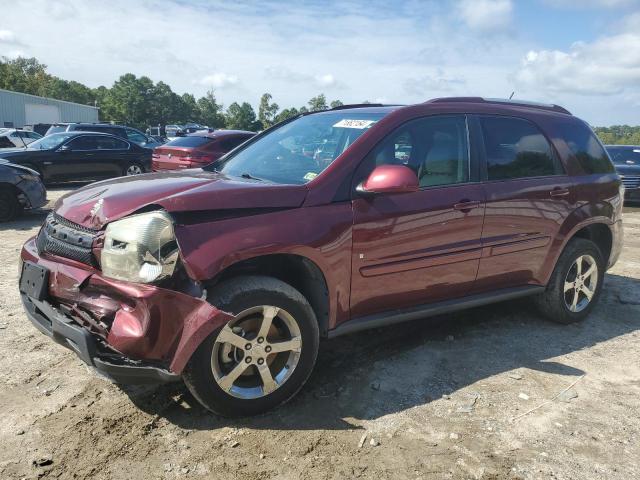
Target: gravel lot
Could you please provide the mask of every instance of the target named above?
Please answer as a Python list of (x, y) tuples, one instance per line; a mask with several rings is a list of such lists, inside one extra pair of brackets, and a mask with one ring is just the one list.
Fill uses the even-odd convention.
[[(394, 479), (443, 478), (522, 479), (545, 478), (576, 479), (628, 479), (640, 477), (640, 208), (626, 213), (626, 244), (621, 260), (607, 276), (604, 294), (592, 316), (581, 325), (561, 326), (544, 321), (522, 300), (336, 339), (322, 344), (317, 367), (305, 389), (290, 403), (269, 415), (241, 421), (224, 420), (205, 413), (180, 384), (156, 387), (119, 387), (95, 375), (74, 355), (37, 332), (23, 315), (17, 291), (17, 259), (22, 243), (37, 231), (45, 212), (32, 213), (17, 222), (0, 225), (0, 263), (5, 266), (0, 281), (0, 385), (0, 445), (0, 478), (83, 478), (148, 479), (167, 478), (312, 479), (355, 478)], [(53, 200), (65, 191), (53, 189), (48, 196)]]

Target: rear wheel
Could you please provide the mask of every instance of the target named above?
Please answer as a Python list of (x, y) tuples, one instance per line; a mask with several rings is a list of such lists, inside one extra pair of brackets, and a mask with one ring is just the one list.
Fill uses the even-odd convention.
[(6, 222), (15, 219), (22, 211), (22, 207), (19, 202), (15, 191), (9, 187), (0, 187), (0, 222)]
[(183, 375), (185, 383), (196, 399), (205, 407), (215, 413), (225, 416), (247, 416), (262, 413), (277, 406), (293, 397), (308, 379), (316, 360), (319, 341), (319, 332), (316, 317), (307, 300), (293, 287), (275, 278), (256, 276), (244, 276), (229, 280), (218, 287), (209, 295), (208, 301), (220, 309), (234, 314), (233, 319), (210, 335), (198, 348), (189, 362)]
[(559, 259), (545, 292), (536, 298), (537, 304), (542, 313), (550, 319), (559, 323), (568, 324), (583, 320), (590, 312), (598, 301), (603, 283), (605, 267), (605, 261), (598, 247), (591, 241), (579, 238), (575, 238), (569, 242)]
[(144, 170), (142, 166), (138, 163), (133, 162), (131, 163), (130, 163), (125, 167), (123, 171), (123, 175), (127, 176), (138, 175), (144, 173)]

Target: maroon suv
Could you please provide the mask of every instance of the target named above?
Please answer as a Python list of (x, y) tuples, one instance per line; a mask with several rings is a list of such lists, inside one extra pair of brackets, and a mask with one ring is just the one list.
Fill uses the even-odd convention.
[(559, 106), (454, 97), (410, 106), (354, 106), (303, 115), (268, 129), (214, 164), (203, 168), (130, 177), (91, 184), (60, 199), (38, 234), (23, 246), (20, 288), (27, 315), (38, 329), (77, 353), (87, 363), (119, 382), (171, 381), (182, 378), (195, 397), (208, 409), (223, 415), (250, 415), (270, 409), (292, 397), (304, 384), (315, 363), (320, 339), (529, 295), (549, 319), (565, 324), (583, 319), (597, 303), (606, 270), (618, 259), (622, 236), (622, 184), (602, 146), (587, 125)]

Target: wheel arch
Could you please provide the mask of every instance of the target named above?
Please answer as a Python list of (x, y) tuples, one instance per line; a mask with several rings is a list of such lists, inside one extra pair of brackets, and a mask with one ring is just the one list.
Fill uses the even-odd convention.
[(305, 256), (292, 253), (275, 253), (255, 256), (241, 260), (227, 266), (210, 280), (203, 282), (207, 289), (214, 288), (218, 284), (236, 276), (256, 274), (274, 277), (288, 284), (299, 291), (308, 301), (316, 316), (321, 336), (327, 336), (330, 322), (330, 311), (329, 288), (326, 277), (317, 263)]

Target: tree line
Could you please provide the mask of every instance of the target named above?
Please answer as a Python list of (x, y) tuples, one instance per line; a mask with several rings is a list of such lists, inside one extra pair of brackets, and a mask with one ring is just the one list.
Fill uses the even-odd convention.
[(122, 123), (142, 129), (150, 126), (194, 122), (213, 127), (257, 131), (304, 112), (324, 110), (342, 105), (340, 100), (328, 101), (323, 93), (310, 99), (306, 105), (299, 108), (292, 107), (281, 109), (269, 93), (262, 94), (257, 114), (249, 102), (233, 102), (226, 108), (217, 99), (212, 89), (198, 99), (190, 93), (176, 94), (169, 85), (161, 81), (154, 83), (149, 77), (125, 73), (109, 87), (89, 88), (81, 83), (62, 79), (47, 72), (47, 66), (34, 58), (22, 58), (10, 59), (0, 56), (0, 88), (8, 90), (100, 107), (100, 121)]
[[(225, 109), (223, 104), (218, 101), (213, 90), (208, 91), (205, 95), (197, 99), (194, 95), (187, 93), (180, 95), (172, 91), (169, 85), (161, 81), (155, 83), (146, 76), (137, 77), (130, 73), (124, 74), (110, 87), (90, 88), (78, 82), (65, 80), (48, 73), (46, 65), (41, 63), (35, 58), (25, 58), (9, 59), (0, 56), (0, 88), (30, 94), (100, 107), (100, 120), (121, 123), (144, 129), (149, 126), (194, 122), (217, 128), (241, 129), (255, 131), (268, 128), (274, 124), (305, 112), (324, 110), (343, 105), (339, 99), (328, 102), (324, 93), (312, 97), (305, 106), (282, 108), (274, 102), (271, 94), (265, 93), (261, 96), (257, 114), (249, 102), (233, 102)], [(640, 145), (640, 126), (619, 125), (608, 127), (595, 127), (595, 131), (604, 144), (617, 144)]]

